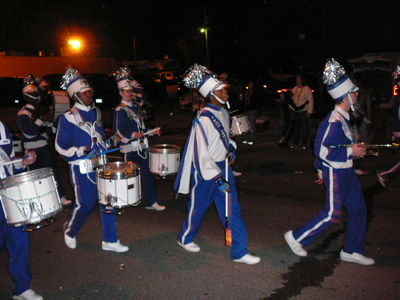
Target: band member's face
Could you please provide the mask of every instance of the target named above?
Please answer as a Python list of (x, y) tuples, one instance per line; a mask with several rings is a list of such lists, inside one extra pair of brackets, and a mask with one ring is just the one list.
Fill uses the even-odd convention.
[(216, 90), (215, 89), (214, 94), (224, 102), (226, 103), (227, 102), (229, 97), (227, 92), (225, 88), (224, 88), (220, 90)]
[(93, 98), (93, 92), (92, 90), (88, 90), (86, 91), (77, 93), (77, 95), (82, 102), (83, 104), (88, 106), (92, 104)]
[(122, 89), (120, 92), (120, 94), (124, 100), (129, 101), (131, 101), (133, 97), (133, 89)]
[(297, 76), (296, 79), (296, 85), (301, 85), (302, 83), (301, 78)]

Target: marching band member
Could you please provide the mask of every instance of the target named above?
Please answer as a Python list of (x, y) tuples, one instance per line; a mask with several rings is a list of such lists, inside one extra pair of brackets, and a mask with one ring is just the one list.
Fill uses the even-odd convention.
[[(159, 205), (157, 201), (158, 195), (153, 177), (149, 169), (148, 140), (144, 134), (148, 131), (145, 126), (140, 106), (141, 96), (143, 92), (143, 87), (137, 81), (133, 79), (128, 68), (125, 66), (113, 74), (116, 78), (120, 96), (121, 96), (121, 103), (115, 108), (113, 119), (113, 133), (120, 137), (121, 153), (123, 153), (125, 162), (131, 161), (137, 164), (140, 168), (140, 173), (145, 193), (145, 208), (150, 210), (161, 211), (165, 210), (165, 206)], [(148, 135), (161, 134), (159, 130)]]
[(23, 141), (25, 150), (35, 150), (37, 157), (36, 162), (29, 166), (29, 170), (34, 170), (47, 167), (52, 168), (61, 202), (64, 206), (72, 204), (72, 201), (66, 199), (64, 190), (57, 173), (52, 153), (48, 145), (49, 136), (54, 136), (56, 131), (56, 125), (53, 121), (54, 117), (54, 108), (53, 110), (49, 108), (48, 104), (37, 106), (41, 99), (36, 83), (36, 81), (32, 75), (28, 75), (24, 80), (23, 94), (26, 104), (18, 113), (17, 124), (21, 131), (21, 140)]
[(188, 139), (174, 186), (174, 190), (178, 193), (188, 194), (190, 189), (189, 203), (187, 209), (187, 215), (182, 228), (178, 235), (178, 244), (186, 250), (192, 252), (200, 252), (200, 247), (192, 241), (198, 232), (202, 220), (209, 206), (214, 202), (221, 220), (226, 228), (230, 233), (229, 241), (231, 245), (231, 258), (236, 262), (251, 264), (259, 263), (260, 258), (249, 254), (247, 248), (247, 231), (241, 215), (241, 210), (238, 202), (234, 176), (232, 170), (227, 161), (228, 156), (233, 163), (236, 145), (229, 137), (230, 118), (227, 109), (220, 107), (228, 101), (228, 95), (225, 89), (227, 85), (216, 79), (214, 74), (204, 67), (196, 64), (186, 72), (184, 80), (186, 87), (198, 89), (201, 95), (210, 100), (195, 119)]
[[(349, 112), (357, 102), (358, 88), (348, 77), (340, 64), (333, 59), (329, 59), (326, 64), (323, 79), (324, 83), (328, 86), (327, 91), (336, 102), (334, 110), (321, 122), (316, 136), (314, 153), (316, 157), (314, 166), (318, 173), (318, 179), (316, 183), (320, 184), (325, 183), (326, 189), (326, 206), (304, 225), (293, 231), (285, 232), (284, 238), (295, 255), (306, 257), (308, 253), (302, 248), (309, 243), (320, 233), (339, 220), (343, 207), (347, 208), (347, 219), (346, 238), (344, 247), (340, 254), (341, 261), (358, 263), (364, 265), (374, 265), (374, 260), (363, 255), (365, 248), (367, 212), (365, 202), (360, 183), (353, 168), (352, 156), (364, 157), (366, 149), (355, 143), (357, 135), (356, 129), (351, 127)], [(340, 144), (354, 144), (349, 147), (336, 147)]]
[(59, 116), (59, 121), (55, 144), (57, 152), (69, 163), (70, 180), (75, 193), (75, 201), (68, 220), (64, 225), (64, 240), (66, 245), (71, 249), (75, 249), (77, 245), (76, 236), (79, 230), (96, 204), (100, 207), (100, 216), (103, 236), (102, 249), (107, 251), (124, 252), (129, 251), (128, 247), (121, 244), (117, 237), (116, 220), (115, 210), (111, 211), (106, 211), (104, 206), (98, 204), (98, 195), (95, 170), (87, 170), (87, 174), (82, 174), (80, 171), (79, 161), (85, 158), (86, 153), (94, 151), (98, 153), (105, 151), (107, 149), (107, 145), (102, 123), (100, 119), (100, 111), (93, 104), (92, 95), (93, 91), (86, 80), (75, 68), (69, 68), (66, 72), (62, 79), (62, 88), (66, 89), (71, 99), (75, 101), (74, 106), (64, 114)]
[[(19, 226), (8, 226), (3, 209), (3, 205), (0, 206), (0, 250), (5, 245), (9, 253), (9, 269), (13, 283), (13, 299), (22, 300), (43, 300), (42, 296), (36, 293), (31, 289), (30, 284), (31, 274), (28, 263), (29, 257), (29, 243), (26, 225), (23, 226), (24, 231), (23, 232)], [(7, 162), (15, 158), (11, 133), (8, 127), (1, 122), (0, 123), (0, 164)], [(8, 177), (21, 172), (26, 165), (30, 165), (36, 160), (36, 154), (34, 151), (30, 151), (28, 157), (23, 160), (19, 163), (5, 165), (0, 167), (0, 175), (1, 179)]]
[[(397, 95), (394, 99), (392, 109), (393, 113), (392, 128), (393, 139), (400, 144), (400, 95)], [(400, 173), (400, 161), (393, 163), (390, 167), (383, 171), (377, 172), (378, 179), (380, 183), (383, 187), (386, 187), (386, 184), (393, 178)], [(394, 79), (398, 86), (400, 86), (400, 65), (398, 65), (392, 75)]]

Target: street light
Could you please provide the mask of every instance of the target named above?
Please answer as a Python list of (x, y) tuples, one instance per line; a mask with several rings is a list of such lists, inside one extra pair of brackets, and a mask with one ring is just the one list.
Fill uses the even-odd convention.
[(74, 50), (76, 50), (80, 49), (81, 45), (81, 42), (78, 40), (69, 40), (68, 43)]
[(199, 30), (203, 33), (205, 33), (205, 38), (206, 48), (207, 64), (208, 69), (209, 67), (209, 56), (208, 43), (208, 39), (207, 35), (209, 28), (205, 27), (206, 28), (202, 28)]

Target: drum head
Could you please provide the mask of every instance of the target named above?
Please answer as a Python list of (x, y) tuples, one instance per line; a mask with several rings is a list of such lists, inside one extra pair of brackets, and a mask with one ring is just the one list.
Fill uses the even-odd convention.
[(155, 145), (149, 148), (150, 153), (165, 154), (176, 153), (180, 153), (180, 147), (175, 145), (167, 144), (158, 144), (160, 145)]
[(99, 178), (112, 179), (124, 179), (134, 177), (139, 175), (140, 171), (138, 165), (132, 162), (113, 162), (98, 168), (97, 175)]

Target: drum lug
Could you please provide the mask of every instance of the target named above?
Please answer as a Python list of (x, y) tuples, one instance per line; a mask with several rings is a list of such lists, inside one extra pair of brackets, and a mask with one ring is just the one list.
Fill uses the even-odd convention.
[(170, 168), (166, 167), (163, 163), (161, 167), (160, 165), (159, 168), (158, 168), (161, 173), (163, 174), (168, 173), (168, 169)]

